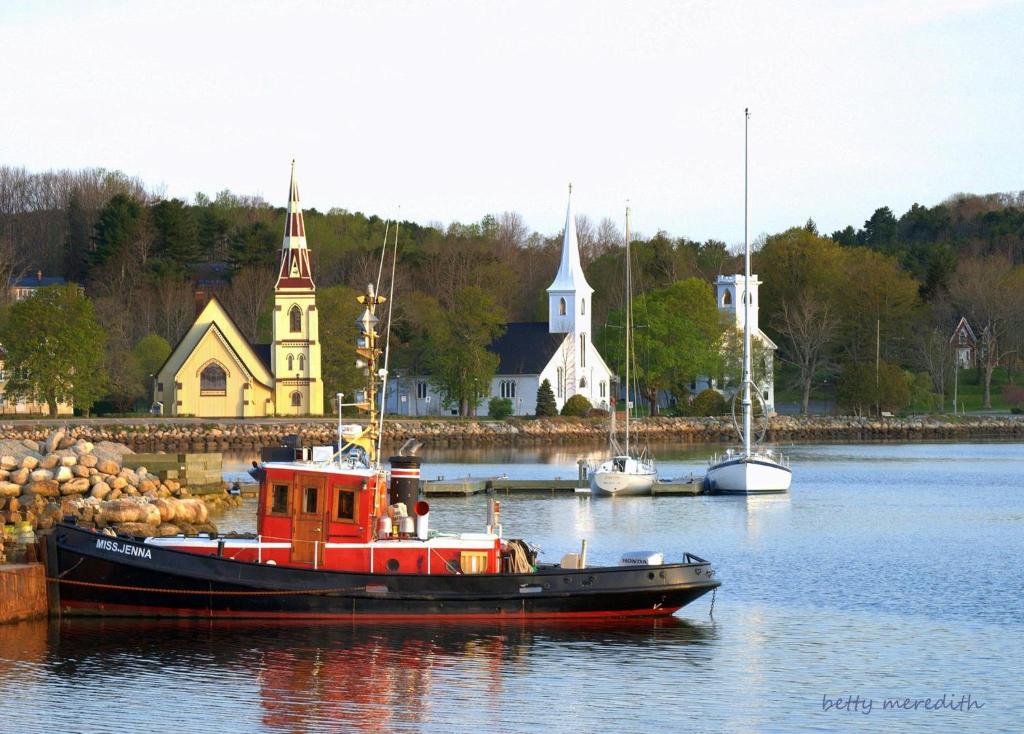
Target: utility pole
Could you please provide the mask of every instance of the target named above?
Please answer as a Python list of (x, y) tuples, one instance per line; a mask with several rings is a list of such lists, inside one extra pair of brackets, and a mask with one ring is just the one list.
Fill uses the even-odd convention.
[(875, 372), (876, 392), (876, 413), (880, 416), (881, 412), (880, 407), (879, 378), (880, 360), (880, 318), (876, 320), (876, 368)]

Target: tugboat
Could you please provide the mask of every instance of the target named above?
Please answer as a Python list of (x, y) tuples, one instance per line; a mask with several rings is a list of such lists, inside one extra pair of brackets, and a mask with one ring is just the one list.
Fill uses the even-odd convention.
[(157, 616), (220, 618), (340, 619), (519, 618), (578, 617), (597, 618), (667, 616), (720, 585), (709, 562), (686, 552), (679, 563), (664, 563), (661, 553), (625, 553), (619, 566), (587, 567), (584, 552), (566, 555), (559, 564), (537, 563), (536, 554), (525, 541), (502, 538), (499, 503), (490, 500), (485, 533), (441, 533), (429, 528), (429, 505), (419, 499), (420, 459), (408, 450), (390, 458), (388, 470), (379, 460), (382, 433), (377, 408), (379, 387), (386, 380), (386, 369), (380, 369), (376, 308), (387, 299), (370, 288), (358, 300), (364, 307), (357, 353), (369, 379), (356, 405), (370, 416), (364, 426), (342, 426), (339, 398), (339, 447), (287, 447), (266, 450), (253, 474), (260, 479), (256, 535), (147, 538), (114, 537), (69, 524), (59, 524), (48, 539), (47, 558), (52, 607), (68, 615)]

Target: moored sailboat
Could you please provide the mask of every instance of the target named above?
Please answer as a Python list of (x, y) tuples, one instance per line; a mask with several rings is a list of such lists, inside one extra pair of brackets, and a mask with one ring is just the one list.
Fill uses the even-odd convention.
[(741, 294), (744, 312), (743, 345), (743, 359), (741, 383), (742, 397), (742, 427), (734, 420), (743, 446), (739, 449), (731, 449), (721, 456), (716, 455), (710, 461), (705, 480), (706, 487), (711, 493), (726, 494), (761, 494), (785, 492), (789, 490), (792, 478), (792, 472), (787, 459), (779, 453), (752, 443), (752, 389), (764, 409), (764, 404), (759, 391), (753, 383), (751, 372), (751, 330), (749, 285), (751, 280), (750, 251), (748, 231), (747, 144), (747, 130), (749, 123), (749, 110), (745, 110), (744, 229), (744, 280)]
[(646, 495), (651, 493), (652, 488), (658, 477), (654, 461), (645, 451), (637, 455), (631, 452), (630, 439), (631, 388), (630, 371), (632, 356), (632, 299), (629, 210), (627, 205), (625, 225), (626, 298), (625, 349), (625, 373), (626, 397), (624, 449), (620, 450), (617, 439), (615, 421), (615, 406), (613, 401), (610, 417), (610, 446), (612, 457), (602, 463), (591, 472), (590, 478), (591, 492), (601, 495), (624, 496)]

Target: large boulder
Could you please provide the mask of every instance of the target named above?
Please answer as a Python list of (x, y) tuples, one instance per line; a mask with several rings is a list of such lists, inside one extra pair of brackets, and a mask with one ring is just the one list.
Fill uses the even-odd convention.
[(28, 491), (43, 497), (56, 497), (60, 496), (60, 486), (58, 482), (52, 479), (46, 479), (42, 480), (34, 481), (28, 486)]
[(63, 495), (79, 494), (87, 492), (89, 490), (90, 486), (87, 478), (75, 478), (64, 483), (60, 486), (60, 490)]
[(59, 482), (66, 482), (73, 478), (73, 473), (70, 467), (66, 466), (59, 466), (54, 474), (54, 478)]
[(90, 496), (103, 500), (112, 492), (111, 487), (106, 483), (102, 481), (92, 485), (90, 492)]
[(50, 453), (39, 461), (39, 467), (45, 469), (54, 469), (60, 462), (60, 457), (54, 454)]
[(21, 463), (21, 467), (29, 470), (29, 471), (33, 470), (38, 467), (39, 463), (39, 459), (32, 455), (27, 455), (22, 458)]
[(18, 467), (19, 466), (19, 462), (17, 458), (11, 455), (0, 456), (0, 468), (10, 471)]
[(119, 499), (115, 500), (102, 502), (100, 507), (103, 519), (108, 523), (131, 523), (138, 522), (141, 511), (141, 503), (130, 499)]
[(176, 516), (176, 500), (158, 498), (149, 501), (153, 506), (157, 507), (160, 512), (162, 522), (167, 523), (173, 521)]
[(35, 441), (31, 439), (24, 439), (21, 444), (33, 452), (40, 452), (40, 445)]
[(61, 442), (65, 437), (66, 433), (65, 429), (61, 427), (53, 431), (48, 437), (45, 442), (44, 448), (46, 453), (51, 454), (59, 448)]
[(134, 522), (126, 522), (118, 525), (116, 529), (118, 534), (139, 538), (143, 538), (152, 536), (155, 530), (154, 526), (146, 523)]
[(97, 462), (96, 468), (101, 474), (116, 475), (121, 471), (121, 467), (115, 462), (108, 459)]
[(78, 462), (81, 466), (92, 468), (96, 467), (99, 462), (99, 460), (95, 455), (91, 454), (85, 454), (79, 457)]
[(30, 477), (32, 481), (43, 481), (53, 479), (54, 473), (48, 469), (41, 468), (35, 470), (30, 473)]
[(169, 523), (161, 523), (156, 529), (155, 534), (161, 537), (172, 537), (182, 532), (180, 528), (177, 525)]
[(24, 467), (11, 472), (8, 478), (11, 482), (18, 484), (25, 484), (29, 481), (30, 473), (29, 469)]
[(16, 497), (22, 494), (22, 488), (20, 484), (7, 481), (0, 481), (0, 497), (4, 498), (9, 497)]
[(72, 455), (62, 455), (60, 458), (60, 465), (67, 467), (71, 467), (75, 466), (78, 462), (76, 456)]
[(87, 467), (79, 465), (74, 465), (76, 466), (70, 467), (75, 477), (86, 477), (86, 478), (90, 476), (90, 469)]
[(195, 525), (206, 523), (208, 519), (208, 509), (205, 504), (201, 500), (189, 498), (177, 500), (176, 505), (175, 521), (179, 521)]

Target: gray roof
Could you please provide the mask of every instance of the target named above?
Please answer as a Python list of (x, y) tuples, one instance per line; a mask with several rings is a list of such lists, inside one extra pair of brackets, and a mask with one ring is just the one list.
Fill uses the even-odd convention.
[(549, 333), (549, 323), (545, 322), (515, 322), (506, 324), (504, 334), (490, 344), (487, 350), (499, 356), (498, 375), (539, 375), (567, 336), (560, 333)]

